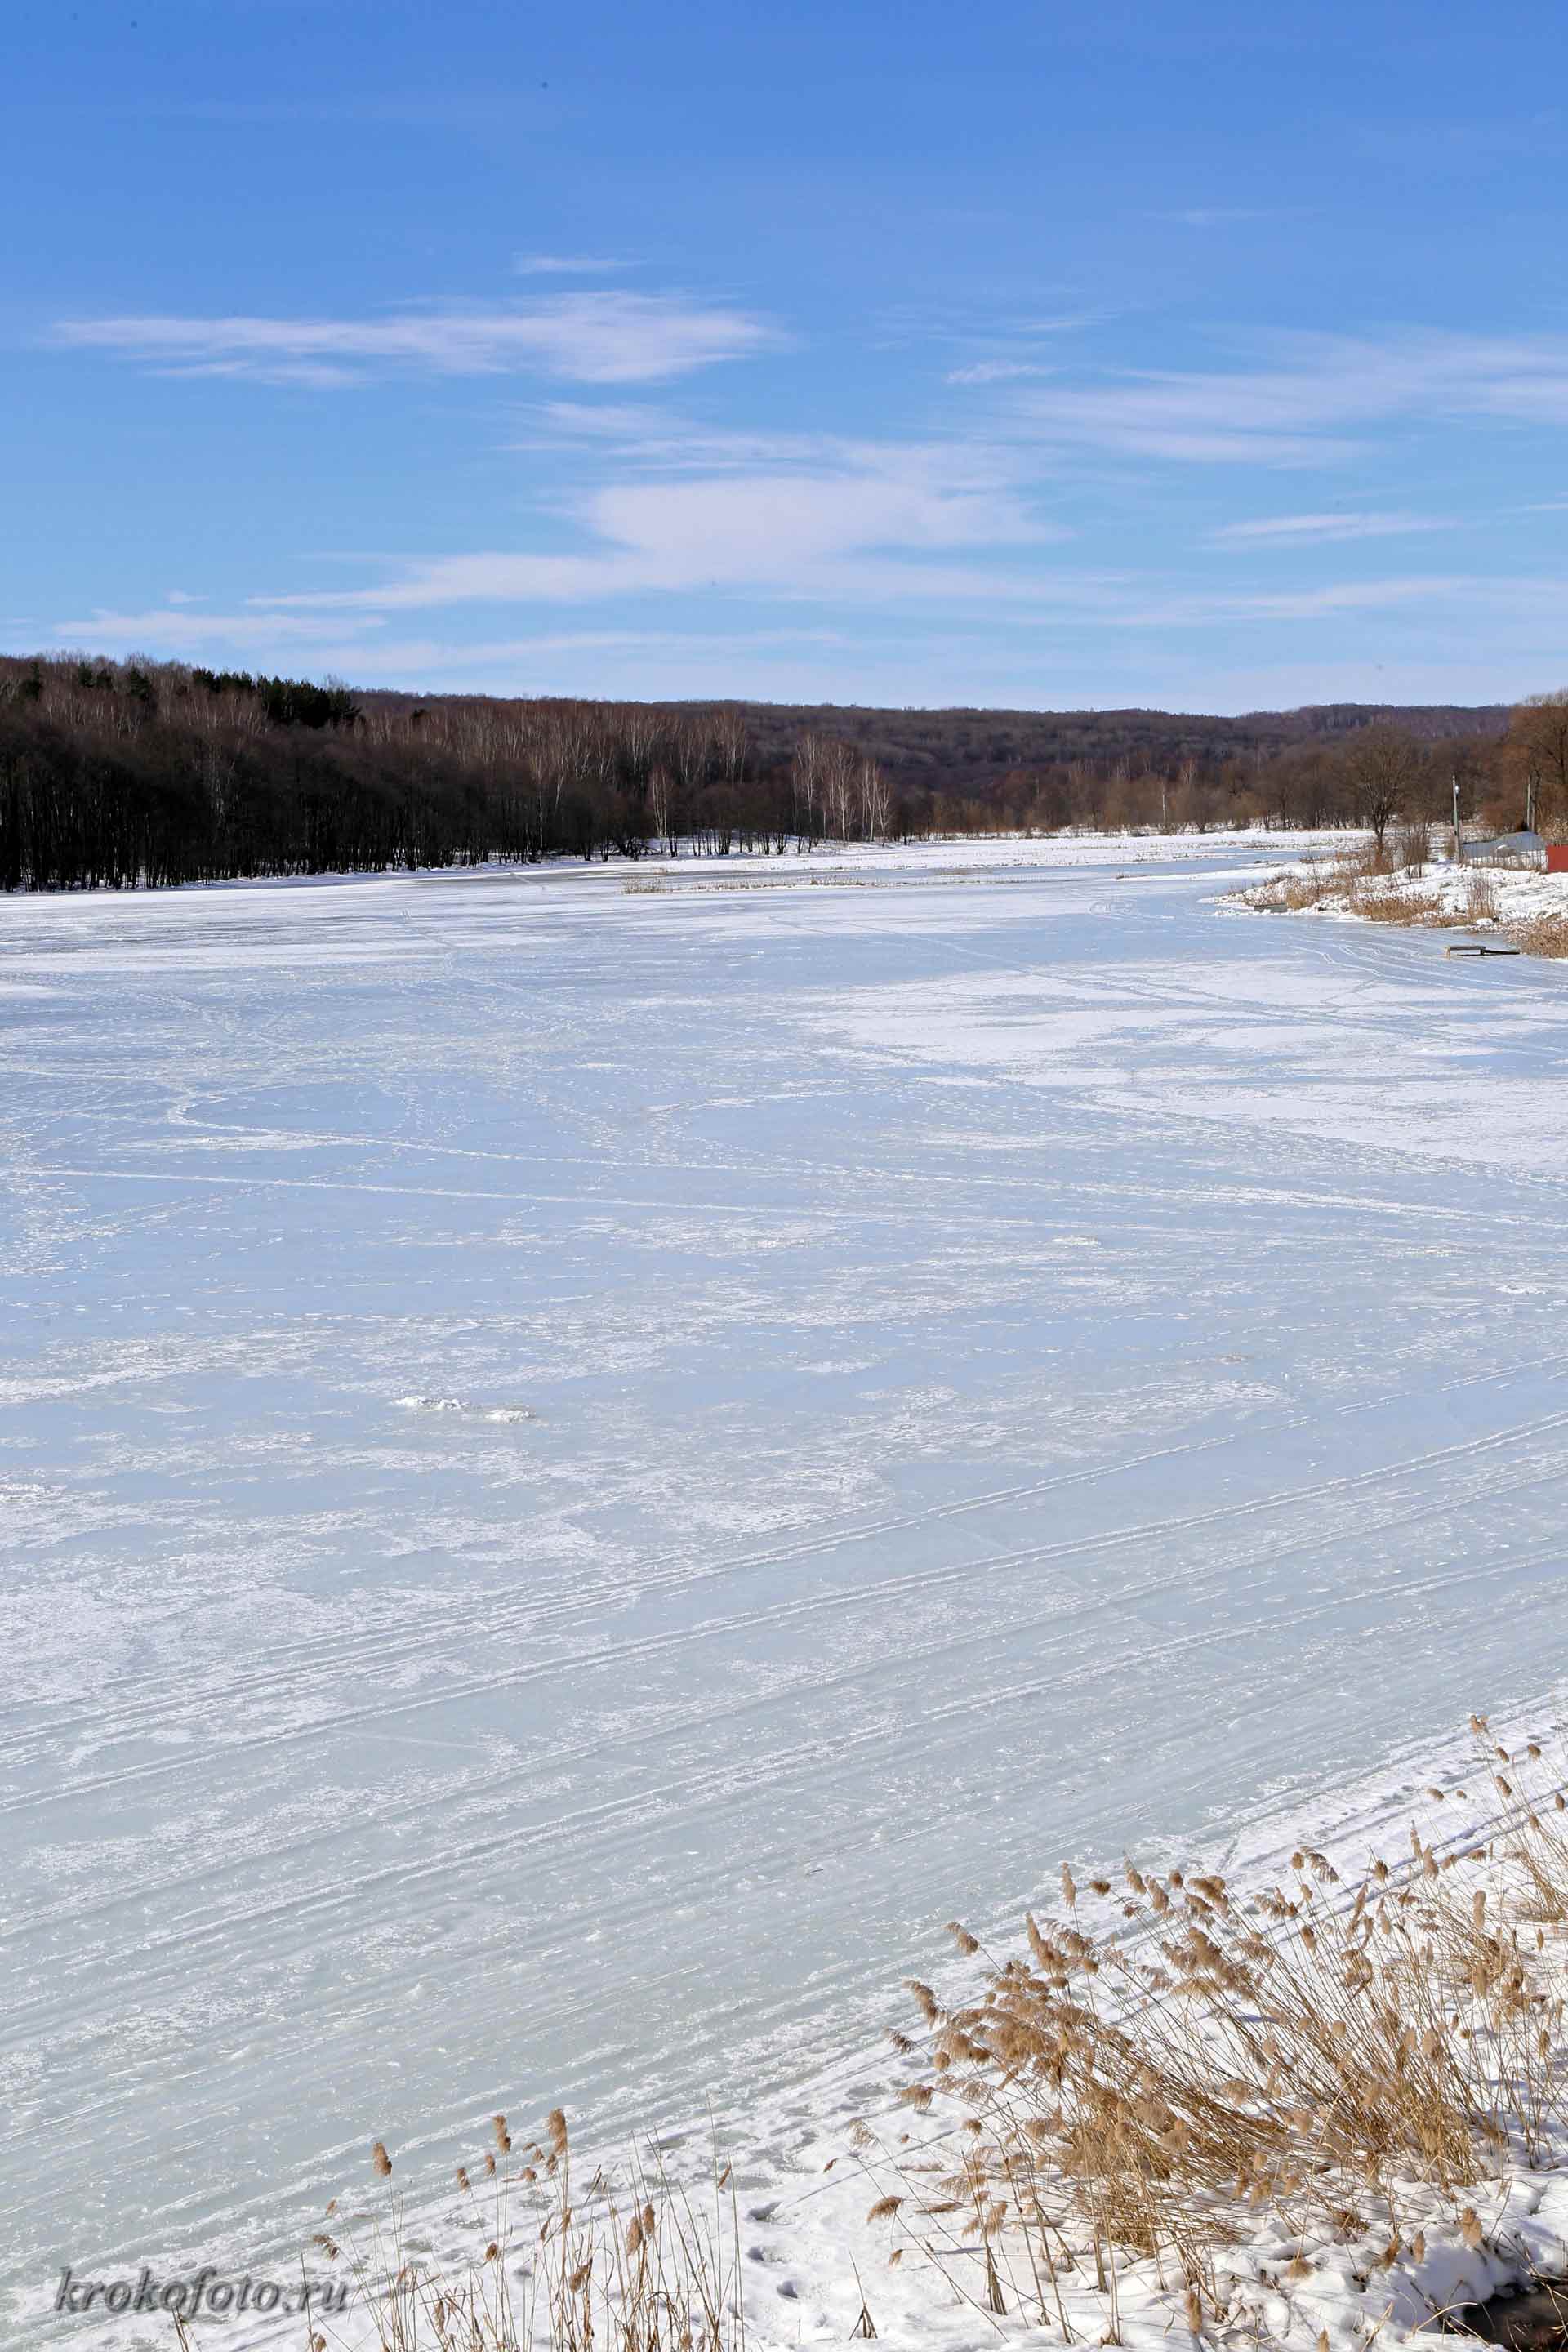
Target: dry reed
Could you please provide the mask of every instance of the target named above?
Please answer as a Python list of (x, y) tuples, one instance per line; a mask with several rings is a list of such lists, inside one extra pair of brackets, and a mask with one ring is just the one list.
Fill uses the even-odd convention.
[[(1568, 1932), (1568, 1802), (1534, 1743), (1510, 1756), (1474, 1717), (1486, 1822), (1447, 1837), (1413, 1823), (1408, 1854), (1374, 1860), (1348, 1885), (1323, 1853), (1303, 1844), (1279, 1885), (1245, 1897), (1217, 1871), (1122, 1864), (1117, 1878), (1062, 1868), (1057, 1916), (1026, 1915), (1021, 1949), (997, 1956), (956, 1919), (948, 1929), (965, 1971), (967, 1998), (947, 2002), (924, 1980), (909, 1984), (920, 2025), (891, 2037), (906, 2069), (889, 2129), (857, 2126), (853, 2144), (871, 2189), (860, 2225), (889, 2235), (889, 2263), (931, 2263), (981, 2333), (1037, 2325), (1067, 2343), (1121, 2341), (1123, 2294), (1152, 2281), (1194, 2340), (1222, 2332), (1237, 2309), (1228, 2252), (1269, 2232), (1290, 2242), (1278, 2284), (1288, 2295), (1313, 2275), (1312, 2247), (1346, 2246), (1373, 2272), (1426, 2260), (1423, 2229), (1442, 2215), (1466, 2248), (1496, 2247), (1479, 2216), (1507, 2206), (1490, 2187), (1561, 2152)], [(574, 2189), (568, 2123), (556, 2108), (537, 2137), (516, 2148), (506, 2116), (494, 2116), (483, 2163), (457, 2168), (459, 2211), (474, 2252), (442, 2267), (405, 2229), (401, 2202), (315, 2238), (316, 2250), (349, 2269), (382, 2352), (745, 2352), (741, 2245), (732, 2176), (715, 2158), (710, 2204), (632, 2165), (620, 2187), (600, 2175)], [(857, 2269), (859, 2337), (879, 2332)], [(1464, 1789), (1430, 1789), (1432, 1805), (1473, 1804)], [(377, 2140), (372, 2168), (387, 2180), (394, 2161)]]
[(1542, 914), (1534, 917), (1511, 922), (1505, 927), (1508, 940), (1527, 954), (1554, 959), (1568, 957), (1568, 915)]
[(1393, 828), (1388, 836), (1388, 853), (1391, 865), (1394, 869), (1419, 875), (1424, 873), (1429, 861), (1431, 849), (1430, 829), (1426, 822), (1412, 819)]
[[(476, 2250), (453, 2263), (438, 2263), (410, 2231), (401, 2200), (318, 2234), (312, 2247), (350, 2272), (357, 2311), (367, 2315), (381, 2352), (745, 2352), (745, 2326), (736, 2209), (729, 2168), (715, 2165), (711, 2210), (700, 2210), (688, 2192), (634, 2166), (621, 2189), (599, 2172), (581, 2193), (573, 2193), (570, 2132), (559, 2107), (512, 2168), (497, 2162), (514, 2152), (506, 2116), (496, 2114), (482, 2167), (457, 2167), (461, 2221)], [(383, 2180), (393, 2171), (384, 2143), (376, 2141), (372, 2171)], [(332, 2338), (312, 2333), (307, 2352), (332, 2352)]]
[(1238, 895), (1238, 901), (1258, 911), (1298, 912), (1321, 908), (1342, 909), (1376, 925), (1431, 929), (1497, 928), (1508, 942), (1528, 955), (1568, 959), (1568, 913), (1545, 912), (1510, 919), (1498, 889), (1495, 870), (1472, 863), (1464, 870), (1462, 899), (1448, 904), (1440, 889), (1414, 889), (1409, 884), (1426, 871), (1429, 853), (1422, 828), (1413, 827), (1391, 835), (1387, 854), (1380, 858), (1372, 846), (1342, 853), (1331, 859), (1308, 858), (1301, 866), (1269, 877)]
[(1496, 922), (1500, 911), (1494, 879), (1491, 873), (1478, 866), (1471, 866), (1466, 874), (1467, 915), (1470, 922)]
[[(922, 2063), (922, 2078), (900, 2093), (906, 2105), (955, 2115), (957, 2151), (936, 2196), (921, 2182), (917, 2224), (902, 2201), (881, 2208), (975, 2308), (998, 2313), (1011, 2300), (1073, 2340), (1060, 2290), (1063, 2270), (1091, 2262), (1113, 2341), (1120, 2341), (1118, 2270), (1149, 2263), (1171, 2293), (1185, 2293), (1194, 2334), (1205, 2298), (1219, 2306), (1216, 2258), (1269, 2221), (1296, 2235), (1346, 2244), (1375, 2228), (1396, 2256), (1403, 2247), (1397, 2196), (1414, 2182), (1457, 2207), (1463, 2237), (1482, 2180), (1541, 2161), (1561, 2123), (1562, 1926), (1568, 1918), (1568, 1850), (1563, 1794), (1540, 1784), (1540, 1748), (1509, 1760), (1498, 1749), (1485, 1762), (1510, 1825), (1483, 1844), (1440, 1849), (1413, 1826), (1408, 1861), (1376, 1861), (1352, 1890), (1317, 1851), (1297, 1851), (1284, 1883), (1245, 1903), (1217, 1873), (1148, 1873), (1128, 1862), (1118, 1924), (1090, 1932), (1071, 1873), (1064, 1868), (1062, 1916), (1025, 1920), (1026, 1950), (985, 1962), (974, 1997), (950, 2007), (922, 1982), (910, 1985), (924, 2033), (895, 2038)], [(906, 2199), (917, 2183), (881, 2146), (879, 2186), (890, 2168)]]

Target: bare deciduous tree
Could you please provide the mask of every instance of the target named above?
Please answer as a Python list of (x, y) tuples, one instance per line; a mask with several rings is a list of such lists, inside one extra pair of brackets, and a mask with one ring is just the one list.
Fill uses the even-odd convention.
[(1513, 711), (1504, 749), (1505, 772), (1522, 788), (1525, 821), (1547, 824), (1555, 833), (1568, 825), (1568, 688), (1530, 698)]
[(879, 764), (874, 759), (867, 758), (861, 761), (858, 777), (861, 828), (865, 838), (871, 842), (882, 841), (887, 835), (890, 807), (890, 792)]
[(1415, 793), (1426, 765), (1420, 747), (1405, 731), (1391, 726), (1375, 724), (1359, 732), (1352, 740), (1346, 758), (1347, 772), (1355, 793), (1358, 814), (1372, 830), (1377, 852), (1381, 858), (1388, 824)]

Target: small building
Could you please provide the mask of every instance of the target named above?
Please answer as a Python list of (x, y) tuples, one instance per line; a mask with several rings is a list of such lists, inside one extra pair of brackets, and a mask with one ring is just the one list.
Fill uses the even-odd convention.
[(1564, 866), (1552, 868), (1547, 845), (1538, 832), (1521, 826), (1511, 833), (1487, 839), (1462, 842), (1459, 853), (1461, 863), (1552, 870), (1568, 870), (1568, 850), (1563, 851)]

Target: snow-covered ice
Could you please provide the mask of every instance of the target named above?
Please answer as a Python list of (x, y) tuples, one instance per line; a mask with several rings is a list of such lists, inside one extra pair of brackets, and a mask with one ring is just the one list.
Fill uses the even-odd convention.
[(384, 2135), (410, 2196), (475, 2148), (492, 2109), (532, 2116), (560, 2098), (595, 2145), (744, 2113), (782, 2145), (846, 2097), (834, 2061), (868, 2047), (953, 1916), (1010, 1929), (1066, 1855), (1268, 1853), (1278, 1824), (1395, 1808), (1472, 1705), (1548, 1709), (1558, 1685), (1568, 1249), (1556, 1213), (1568, 1158), (1568, 972), (1539, 961), (1446, 962), (1441, 935), (1237, 919), (1216, 907), (1269, 845), (970, 844), (837, 860), (877, 888), (797, 888), (795, 861), (759, 862), (738, 891), (681, 860), (663, 892), (627, 891), (616, 868), (0, 902), (5, 1339), (0, 1344), (0, 1810), (5, 1886), (0, 2288), (35, 2307), (61, 2266), (254, 2263), (290, 2253)]

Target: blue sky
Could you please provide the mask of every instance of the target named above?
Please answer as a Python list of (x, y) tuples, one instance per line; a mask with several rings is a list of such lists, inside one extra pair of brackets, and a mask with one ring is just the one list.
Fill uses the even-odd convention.
[(0, 645), (150, 653), (432, 689), (1236, 709), (1311, 701), (1500, 699), (1568, 681), (1568, 11), (1531, 0), (1264, 5), (1258, 0), (715, 5), (411, 5), (411, 0), (62, 0), (9, 19), (0, 121), (5, 383), (0, 453)]

